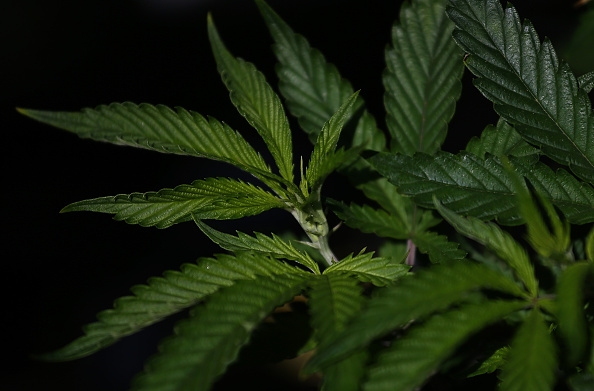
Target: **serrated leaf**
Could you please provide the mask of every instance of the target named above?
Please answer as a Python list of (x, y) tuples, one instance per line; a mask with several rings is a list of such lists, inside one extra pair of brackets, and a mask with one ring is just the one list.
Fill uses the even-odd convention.
[[(434, 156), (419, 153), (411, 156), (380, 153), (369, 159), (379, 172), (398, 188), (399, 192), (412, 198), (421, 207), (433, 208), (432, 199), (434, 195), (448, 208), (459, 214), (470, 215), (485, 220), (496, 219), (500, 224), (515, 225), (522, 223), (522, 218), (516, 209), (517, 201), (513, 185), (499, 158), (493, 156), (482, 159), (473, 154), (465, 152), (455, 155), (445, 152), (439, 152)], [(594, 189), (591, 185), (579, 181), (561, 169), (555, 172), (542, 163), (527, 166), (521, 160), (510, 159), (518, 172), (523, 175), (534, 185), (535, 189), (559, 208), (571, 223), (582, 224), (594, 221)]]
[(280, 237), (274, 234), (270, 237), (255, 231), (255, 237), (253, 237), (241, 232), (237, 231), (238, 237), (218, 231), (210, 227), (198, 219), (193, 219), (198, 227), (214, 242), (223, 248), (230, 251), (236, 252), (253, 251), (291, 260), (297, 262), (306, 267), (316, 274), (320, 274), (319, 267), (311, 258), (307, 253), (295, 249), (292, 244), (286, 242)]
[(350, 227), (357, 229), (365, 233), (373, 233), (382, 237), (388, 237), (398, 239), (407, 239), (409, 235), (407, 223), (399, 219), (399, 216), (391, 215), (381, 209), (375, 209), (368, 205), (361, 206), (354, 204), (348, 206), (335, 200), (327, 200), (327, 203), (335, 214)]
[(387, 68), (382, 77), (386, 91), (384, 98), (387, 115), (386, 121), (392, 138), (390, 149), (394, 152), (409, 154), (419, 151), (432, 154), (439, 149), (445, 138), (447, 131), (447, 124), (454, 114), (456, 101), (459, 97), (462, 89), (461, 80), (464, 68), (461, 58), (462, 54), (450, 37), (454, 26), (445, 14), (445, 1), (422, 0), (409, 3), (405, 2), (401, 8), (399, 24), (395, 24), (392, 30), (392, 47), (387, 49), (385, 54)]
[(585, 282), (587, 278), (592, 272), (592, 264), (585, 262), (581, 262), (570, 265), (566, 268), (560, 278), (557, 287), (557, 316), (559, 323), (559, 331), (567, 347), (567, 353), (565, 356), (569, 366), (575, 366), (580, 359), (584, 357), (587, 351), (588, 339), (588, 332), (584, 310), (584, 290), (586, 289)]
[[(503, 160), (513, 182), (517, 195), (518, 209), (526, 223), (528, 234), (527, 239), (534, 250), (539, 254), (548, 259), (562, 260), (566, 258), (567, 252), (571, 243), (569, 222), (562, 220), (553, 206), (550, 201), (537, 192), (533, 194), (526, 187), (524, 180), (515, 171), (513, 166), (504, 158)], [(565, 259), (570, 262), (573, 260)]]
[(486, 326), (500, 320), (511, 313), (522, 308), (526, 303), (517, 301), (494, 301), (475, 304), (467, 304), (459, 309), (434, 316), (421, 325), (415, 327), (403, 337), (395, 341), (393, 345), (379, 356), (378, 361), (369, 371), (368, 380), (362, 388), (366, 391), (401, 390), (413, 391), (438, 369), (441, 363), (450, 355), (467, 339), (475, 333)]
[(356, 279), (362, 282), (369, 282), (377, 286), (384, 286), (392, 283), (399, 278), (406, 275), (410, 271), (410, 266), (395, 262), (391, 258), (373, 257), (373, 253), (361, 253), (356, 256), (350, 255), (338, 262), (333, 264), (323, 271), (323, 275), (340, 272), (354, 275)]
[(139, 391), (209, 390), (212, 384), (231, 362), (235, 360), (241, 347), (249, 341), (250, 334), (258, 325), (275, 307), (285, 303), (298, 294), (305, 284), (305, 276), (286, 274), (260, 278), (253, 280), (242, 280), (216, 294), (203, 306), (197, 307), (190, 318), (179, 323), (175, 329), (175, 335), (166, 339), (161, 345), (159, 353), (148, 361), (144, 373), (134, 380), (132, 390)]
[(467, 253), (463, 250), (459, 248), (459, 244), (448, 240), (446, 236), (438, 234), (434, 232), (425, 231), (416, 234), (412, 239), (414, 243), (418, 248), (421, 253), (428, 255), (431, 262), (434, 263), (441, 263), (462, 260), (466, 258)]
[[(263, 1), (256, 1), (262, 15), (275, 42), (273, 49), (279, 63), (276, 69), (279, 80), (279, 88), (286, 101), (287, 106), (291, 113), (298, 118), (300, 126), (310, 135), (311, 142), (315, 141), (324, 124), (354, 92), (349, 82), (342, 77), (334, 65), (327, 63), (323, 55), (317, 50), (312, 48), (304, 37), (296, 33)], [(348, 146), (364, 146), (370, 149), (382, 150), (385, 144), (385, 138), (381, 130), (376, 127), (375, 119), (364, 110), (358, 122), (353, 141)], [(352, 113), (358, 112), (364, 104), (363, 99), (359, 97), (353, 108)]]
[(65, 207), (61, 212), (84, 211), (90, 211), (115, 214), (114, 219), (132, 224), (138, 224), (142, 226), (155, 226), (159, 228), (165, 228), (177, 223), (191, 220), (192, 213), (200, 218), (221, 219), (234, 219), (257, 214), (273, 208), (286, 208), (285, 203), (266, 191), (254, 185), (238, 180), (226, 178), (210, 178), (195, 181), (190, 185), (180, 185), (173, 189), (163, 189), (157, 192), (124, 194), (115, 196), (97, 198), (76, 202)]
[(358, 96), (358, 91), (350, 97), (324, 125), (317, 139), (307, 167), (305, 178), (313, 192), (318, 192), (324, 180), (329, 173), (328, 170), (323, 170), (323, 166), (327, 165), (326, 161), (334, 159), (333, 158), (340, 135), (345, 124), (351, 114), (351, 110)]
[(516, 275), (525, 286), (532, 297), (538, 297), (538, 284), (534, 272), (534, 268), (527, 253), (521, 245), (508, 233), (504, 231), (493, 223), (485, 223), (478, 219), (470, 216), (465, 218), (444, 207), (436, 198), (435, 205), (437, 209), (446, 220), (460, 233), (482, 244), (495, 253), (503, 260), (514, 270)]
[(79, 112), (56, 112), (25, 109), (18, 109), (21, 113), (41, 122), (70, 131), (80, 137), (122, 145), (137, 147), (161, 152), (202, 157), (227, 162), (253, 174), (268, 184), (267, 177), (274, 177), (264, 160), (247, 142), (242, 136), (225, 124), (212, 118), (206, 119), (198, 113), (179, 108), (174, 111), (164, 105), (135, 104), (127, 102), (99, 106), (94, 109), (87, 108)]
[(582, 75), (578, 78), (578, 83), (580, 88), (584, 90), (587, 94), (588, 93), (594, 88), (594, 71), (592, 71)]
[(594, 183), (594, 114), (591, 103), (584, 89), (578, 88), (577, 81), (566, 63), (559, 61), (549, 40), (541, 42), (532, 25), (527, 21), (522, 24), (515, 8), (509, 7), (503, 10), (498, 0), (477, 1), (469, 0), (450, 0), (448, 15), (456, 25), (453, 36), (457, 43), (469, 54), (465, 62), (468, 67), (477, 77), (475, 85), (494, 105), (496, 111), (516, 128), (525, 140), (538, 147), (548, 156), (559, 163), (568, 165), (575, 174), (584, 180)]
[(149, 279), (147, 285), (137, 285), (131, 288), (134, 295), (120, 298), (115, 301), (113, 309), (102, 311), (97, 315), (98, 321), (84, 327), (84, 335), (58, 350), (38, 356), (42, 359), (52, 361), (63, 361), (72, 360), (87, 356), (116, 342), (121, 339), (186, 308), (191, 307), (222, 287), (227, 287), (240, 280), (253, 279), (257, 276), (267, 276), (291, 273), (293, 269), (267, 256), (243, 254), (241, 256), (219, 255), (215, 258), (200, 258), (196, 264), (183, 264), (180, 271), (166, 271), (163, 276)]
[(487, 154), (500, 157), (503, 156), (513, 156), (526, 159), (527, 164), (538, 161), (538, 150), (527, 143), (522, 138), (515, 130), (515, 129), (502, 119), (499, 119), (496, 126), (488, 125), (481, 134), (480, 138), (474, 137), (469, 141), (465, 150), (482, 158)]
[(555, 343), (539, 310), (535, 309), (531, 311), (517, 332), (511, 344), (511, 349), (507, 357), (507, 362), (503, 367), (500, 375), (501, 383), (499, 389), (503, 391), (542, 391), (553, 390), (555, 382), (555, 374), (557, 362)]
[(491, 373), (499, 369), (503, 366), (506, 361), (507, 354), (508, 354), (510, 349), (507, 345), (496, 350), (491, 356), (481, 363), (481, 365), (472, 373), (466, 377), (472, 377), (485, 374)]
[(408, 278), (400, 279), (397, 285), (384, 288), (370, 302), (365, 311), (351, 323), (349, 327), (334, 337), (330, 342), (323, 345), (307, 366), (310, 370), (322, 368), (375, 339), (413, 320), (418, 320), (436, 311), (444, 310), (453, 304), (463, 301), (473, 296), (476, 291), (483, 288), (497, 290), (519, 297), (524, 297), (525, 293), (512, 281), (503, 275), (485, 266), (464, 261), (440, 265), (435, 265), (428, 269), (422, 269), (416, 274)]
[(265, 80), (264, 76), (256, 69), (254, 65), (241, 59), (234, 58), (225, 47), (215, 27), (210, 15), (208, 21), (208, 34), (220, 74), (230, 93), (230, 98), (240, 113), (258, 132), (266, 144), (274, 159), (282, 177), (289, 182), (293, 183), (292, 139), (288, 121), (281, 102), (279, 98)]
[[(311, 323), (315, 329), (318, 340), (323, 341), (331, 337), (336, 333), (344, 329), (345, 325), (355, 316), (359, 313), (365, 300), (361, 287), (356, 279), (346, 273), (325, 273), (315, 279), (312, 283), (308, 302), (312, 319)], [(367, 356), (363, 350), (324, 371), (324, 381), (323, 390), (357, 390), (359, 381), (363, 375), (364, 369), (363, 362)]]
[(361, 287), (358, 280), (345, 273), (328, 273), (326, 272), (319, 276), (311, 283), (310, 298), (308, 302), (312, 319), (312, 323), (320, 340), (325, 340), (331, 337), (337, 332), (343, 330), (346, 324), (361, 310), (364, 300)]

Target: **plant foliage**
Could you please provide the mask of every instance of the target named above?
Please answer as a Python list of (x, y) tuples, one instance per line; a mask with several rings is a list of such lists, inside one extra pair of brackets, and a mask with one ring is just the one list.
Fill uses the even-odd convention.
[[(255, 0), (274, 41), (280, 97), (253, 63), (232, 56), (209, 15), (208, 34), (219, 72), (233, 105), (262, 138), (267, 151), (256, 151), (241, 134), (219, 120), (180, 108), (118, 102), (76, 112), (53, 112), (19, 108), (23, 115), (93, 140), (226, 162), (252, 175), (256, 182), (230, 178), (205, 178), (169, 189), (96, 198), (68, 204), (62, 212), (85, 211), (108, 213), (127, 223), (164, 228), (187, 221), (228, 253), (202, 259), (133, 287), (132, 295), (116, 299), (113, 309), (103, 310), (75, 341), (40, 358), (56, 362), (84, 357), (179, 311), (190, 310), (131, 385), (137, 391), (210, 390), (231, 364), (241, 360), (241, 353), (273, 312), (299, 295), (307, 303), (311, 337), (299, 351), (316, 350), (303, 372), (319, 372), (323, 390), (419, 390), (438, 373), (458, 379), (495, 375), (500, 390), (547, 391), (561, 385), (575, 391), (594, 387), (594, 319), (592, 312), (594, 269), (594, 115), (588, 94), (593, 84), (593, 72), (577, 78), (555, 52), (549, 40), (541, 41), (531, 23), (521, 21), (513, 6), (502, 8), (498, 0), (414, 0), (403, 5), (385, 53), (386, 69), (383, 75), (386, 133), (366, 108), (361, 94), (306, 39), (292, 30), (263, 0)], [(455, 154), (441, 150), (461, 92), (464, 66), (475, 76), (474, 83), (501, 117), (496, 125), (486, 125), (480, 137), (470, 139), (465, 150)], [(232, 220), (263, 213), (271, 209), (282, 209), (299, 223), (305, 240), (293, 240), (279, 233), (224, 233), (212, 227), (208, 220)], [(342, 256), (330, 246), (329, 211), (348, 227), (382, 239), (379, 253), (366, 249)], [(322, 184), (334, 172), (345, 176), (363, 201), (325, 199)], [(309, 159), (301, 159), (296, 176), (291, 124), (285, 107), (314, 144)], [(272, 167), (262, 156), (272, 156)]]

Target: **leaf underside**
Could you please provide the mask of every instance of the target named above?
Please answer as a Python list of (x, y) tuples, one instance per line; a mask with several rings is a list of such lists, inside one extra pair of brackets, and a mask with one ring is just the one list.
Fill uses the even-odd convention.
[(364, 391), (413, 390), (427, 380), (430, 375), (436, 371), (443, 360), (453, 353), (456, 347), (473, 334), (484, 327), (501, 319), (505, 316), (522, 308), (526, 303), (517, 301), (493, 301), (484, 303), (466, 305), (457, 310), (434, 316), (425, 323), (413, 328), (408, 334), (398, 340), (389, 348), (381, 354), (377, 362), (370, 370), (368, 380), (363, 387)]
[(507, 356), (507, 362), (503, 367), (500, 375), (501, 381), (499, 390), (504, 391), (548, 391), (554, 388), (557, 359), (555, 343), (541, 312), (536, 309), (531, 311), (517, 332), (512, 341), (510, 350)]
[(133, 296), (122, 297), (115, 301), (113, 309), (102, 311), (97, 315), (98, 321), (84, 327), (85, 335), (75, 340), (61, 349), (40, 356), (43, 360), (56, 361), (67, 361), (87, 356), (116, 342), (123, 337), (132, 334), (173, 314), (194, 305), (221, 288), (230, 286), (237, 281), (256, 278), (256, 276), (267, 276), (290, 273), (292, 269), (280, 262), (265, 256), (249, 254), (243, 254), (240, 256), (220, 255), (215, 258), (200, 258), (196, 264), (183, 264), (180, 271), (166, 271), (162, 277), (150, 278), (147, 285), (139, 285), (132, 287)]
[(135, 193), (128, 195), (119, 195), (112, 197), (104, 197), (76, 202), (65, 207), (61, 212), (82, 211), (90, 211), (114, 214), (116, 220), (143, 226), (155, 226), (159, 228), (166, 228), (174, 224), (192, 220), (192, 214), (200, 218), (219, 219), (235, 219), (252, 215), (256, 215), (273, 208), (285, 208), (286, 204), (270, 193), (254, 185), (238, 180), (226, 178), (210, 178), (195, 181), (190, 185), (180, 185), (173, 189), (163, 189), (157, 192)]
[(374, 339), (387, 333), (401, 326), (414, 319), (420, 319), (436, 311), (445, 309), (454, 303), (469, 297), (470, 293), (481, 288), (499, 290), (521, 298), (526, 294), (512, 281), (498, 272), (481, 265), (463, 261), (445, 265), (435, 265), (427, 270), (422, 270), (410, 278), (403, 278), (398, 285), (382, 289), (377, 296), (373, 298), (364, 312), (351, 323), (345, 331), (335, 336), (330, 342), (320, 346), (318, 353), (314, 356), (309, 365), (311, 369), (318, 369), (334, 362), (349, 353), (365, 345)]
[(174, 335), (166, 339), (160, 347), (160, 352), (148, 361), (144, 372), (134, 380), (132, 390), (139, 391), (209, 390), (214, 381), (237, 356), (241, 347), (248, 342), (251, 333), (274, 308), (283, 304), (299, 293), (305, 284), (305, 276), (285, 274), (240, 281), (227, 288), (221, 290), (212, 296), (204, 306), (197, 307), (188, 319), (182, 321), (176, 326)]

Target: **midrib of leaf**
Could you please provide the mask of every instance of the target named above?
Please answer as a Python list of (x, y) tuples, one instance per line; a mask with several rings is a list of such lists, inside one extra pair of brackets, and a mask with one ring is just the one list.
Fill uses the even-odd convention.
[(312, 359), (308, 365), (309, 369), (319, 369), (343, 357), (354, 350), (414, 319), (420, 319), (436, 311), (444, 310), (453, 304), (467, 299), (472, 293), (481, 288), (498, 290), (519, 297), (525, 297), (525, 293), (511, 280), (497, 272), (479, 264), (462, 261), (444, 265), (436, 265), (427, 270), (421, 271), (409, 278), (403, 278), (399, 284), (382, 289), (369, 304), (362, 314), (358, 317), (343, 331), (321, 346), (317, 354)]
[[(474, 83), (495, 105), (495, 109), (510, 122), (515, 124), (518, 131), (528, 141), (538, 146), (550, 157), (560, 163), (568, 165), (577, 176), (594, 184), (594, 117), (586, 92), (577, 87), (577, 82), (566, 63), (560, 64), (549, 41), (541, 43), (532, 25), (527, 22), (522, 26), (515, 10), (510, 7), (503, 11), (498, 0), (480, 1), (450, 0), (449, 15), (457, 25), (454, 37), (460, 46), (472, 55), (465, 62), (478, 77)], [(533, 104), (537, 106), (549, 122), (539, 122)], [(497, 52), (498, 58), (491, 54), (484, 47)], [(488, 42), (481, 40), (479, 34), (488, 36)], [(505, 77), (505, 73), (513, 75), (514, 80)], [(482, 31), (476, 31), (477, 24)], [(522, 100), (529, 97), (530, 102)], [(515, 95), (515, 100), (509, 94)]]
[(295, 249), (293, 245), (274, 234), (270, 237), (260, 233), (256, 232), (254, 237), (238, 231), (238, 237), (218, 231), (209, 226), (194, 216), (193, 217), (195, 222), (200, 229), (214, 242), (226, 250), (237, 252), (252, 251), (259, 253), (268, 254), (278, 257), (288, 259), (299, 263), (309, 269), (316, 274), (320, 274), (319, 265), (305, 252)]
[(195, 308), (190, 318), (179, 323), (174, 336), (167, 339), (161, 346), (160, 353), (148, 360), (145, 372), (135, 379), (132, 390), (139, 391), (154, 391), (209, 390), (214, 381), (237, 356), (241, 347), (249, 341), (250, 334), (274, 307), (284, 304), (297, 294), (305, 286), (306, 278), (302, 275), (286, 274), (240, 281), (231, 286), (216, 293), (204, 306)]
[(288, 121), (279, 98), (265, 80), (264, 75), (257, 70), (254, 65), (241, 59), (233, 57), (227, 49), (219, 36), (212, 19), (209, 14), (208, 23), (208, 29), (209, 37), (218, 68), (222, 78), (230, 93), (231, 100), (238, 110), (258, 132), (266, 144), (276, 163), (282, 177), (289, 182), (293, 183), (293, 162), (292, 139)]
[(377, 363), (370, 369), (368, 379), (363, 388), (366, 391), (413, 390), (424, 382), (438, 369), (440, 364), (465, 340), (482, 328), (501, 319), (513, 312), (521, 309), (526, 303), (519, 301), (494, 301), (475, 304), (462, 305), (459, 309), (434, 316), (421, 325), (413, 326), (411, 331), (394, 342), (392, 346), (380, 354)]
[[(445, 206), (459, 214), (470, 215), (486, 220), (496, 218), (500, 224), (517, 225), (523, 221), (516, 208), (517, 202), (511, 181), (499, 158), (491, 156), (485, 159), (465, 152), (455, 155), (445, 152), (439, 152), (433, 156), (419, 153), (412, 156), (381, 153), (371, 157), (370, 161), (380, 173), (396, 186), (400, 193), (410, 196), (419, 206), (432, 208), (434, 194)], [(590, 185), (580, 181), (561, 169), (556, 172), (542, 163), (530, 165), (519, 159), (510, 159), (518, 172), (526, 177), (544, 197), (550, 199), (553, 204), (560, 208), (570, 222), (577, 224), (582, 224), (594, 221), (594, 210), (591, 206), (594, 202), (594, 188)]]
[(113, 309), (102, 311), (97, 315), (98, 321), (84, 327), (85, 334), (62, 348), (38, 357), (51, 361), (63, 361), (72, 360), (87, 356), (116, 342), (123, 337), (132, 334), (181, 310), (190, 307), (222, 287), (229, 286), (240, 280), (253, 279), (257, 276), (291, 273), (292, 268), (266, 256), (243, 254), (240, 256), (220, 255), (215, 258), (201, 258), (194, 264), (183, 264), (180, 271), (166, 271), (163, 276), (149, 279), (148, 284), (135, 286), (131, 289), (135, 296), (126, 296), (116, 300)]
[(463, 65), (458, 59), (460, 51), (449, 37), (453, 25), (444, 14), (445, 1), (418, 1), (410, 5), (404, 4), (400, 14), (400, 25), (395, 25), (392, 34), (393, 47), (386, 51), (387, 69), (384, 74), (384, 84), (386, 88), (385, 104), (388, 115), (387, 122), (393, 141), (391, 147), (393, 151), (410, 154), (419, 151), (433, 153), (438, 149), (445, 138), (447, 130), (447, 123), (453, 115), (455, 103), (461, 92), (460, 78), (463, 70)]
[(499, 391), (548, 391), (553, 390), (555, 382), (555, 372), (557, 365), (557, 356), (555, 343), (549, 330), (549, 326), (538, 309), (533, 309), (528, 315), (512, 340), (511, 348), (507, 356), (507, 361), (504, 365), (500, 375), (501, 383), (499, 387)]
[(138, 224), (142, 226), (155, 226), (159, 228), (165, 228), (174, 224), (190, 220), (193, 213), (203, 218), (233, 219), (261, 213), (272, 208), (286, 208), (285, 203), (270, 193), (254, 185), (238, 180), (226, 178), (210, 178), (195, 181), (190, 185), (180, 185), (173, 189), (163, 189), (157, 192), (140, 193), (103, 197), (76, 202), (65, 207), (61, 212), (82, 211), (89, 211), (115, 214), (114, 218), (119, 221), (123, 220), (130, 224)]

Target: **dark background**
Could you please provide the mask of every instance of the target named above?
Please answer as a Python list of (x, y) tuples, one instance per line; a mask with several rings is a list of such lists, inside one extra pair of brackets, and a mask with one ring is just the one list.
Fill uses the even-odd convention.
[[(249, 126), (236, 114), (216, 70), (206, 36), (206, 13), (211, 11), (220, 32), (231, 52), (256, 64), (274, 86), (276, 82), (271, 40), (253, 2), (244, 0), (159, 0), (9, 1), (0, 13), (0, 121), (2, 153), (2, 205), (3, 291), (2, 330), (4, 359), (0, 388), (8, 390), (126, 390), (132, 375), (141, 370), (143, 361), (155, 352), (158, 340), (171, 332), (176, 316), (90, 357), (70, 363), (45, 363), (29, 359), (31, 354), (56, 349), (79, 335), (81, 326), (94, 320), (96, 312), (111, 307), (113, 299), (128, 294), (130, 286), (218, 250), (190, 222), (164, 230), (138, 227), (112, 221), (109, 216), (84, 213), (58, 214), (67, 203), (89, 198), (170, 187), (208, 176), (236, 175), (236, 171), (206, 160), (168, 155), (92, 142), (35, 122), (15, 113), (15, 107), (55, 110), (73, 110), (105, 103), (127, 101), (180, 106), (223, 120), (235, 128), (250, 134)], [(274, 0), (269, 2), (293, 28), (324, 53), (364, 96), (371, 112), (380, 120), (383, 116), (381, 74), (383, 67), (383, 53), (400, 1)], [(549, 35), (579, 74), (593, 68), (591, 60), (575, 54), (569, 43), (578, 20), (587, 7), (574, 8), (571, 1), (516, 0), (521, 15), (532, 20), (541, 35)], [(463, 149), (468, 139), (497, 118), (490, 106), (474, 89), (467, 87), (459, 104), (461, 113), (454, 118), (445, 148), (453, 152)], [(228, 227), (267, 232), (286, 226), (296, 229), (288, 215), (272, 213)], [(347, 240), (334, 239), (338, 252), (358, 251), (365, 243), (354, 243), (355, 236), (346, 229)], [(327, 193), (341, 194), (341, 178), (331, 178)], [(296, 144), (307, 157), (309, 145), (303, 136), (295, 132)], [(289, 389), (278, 383), (269, 389)], [(583, 44), (594, 53), (594, 44)]]

